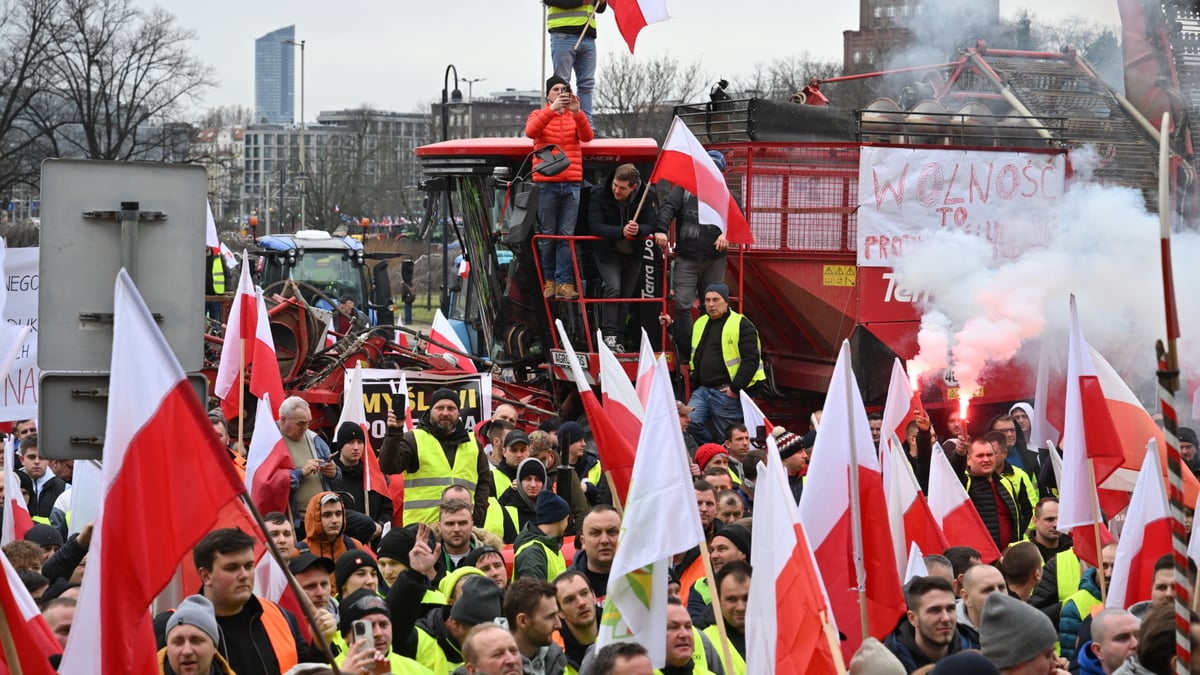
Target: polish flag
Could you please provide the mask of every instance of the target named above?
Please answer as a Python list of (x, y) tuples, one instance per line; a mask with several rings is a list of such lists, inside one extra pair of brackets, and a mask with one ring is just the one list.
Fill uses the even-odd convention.
[(904, 452), (902, 441), (907, 435), (907, 427), (910, 422), (916, 419), (914, 411), (921, 408), (920, 398), (913, 390), (908, 376), (899, 358), (895, 358), (893, 365), (886, 403), (884, 407), (882, 428), (885, 433), (881, 433), (880, 444), (880, 452), (882, 453), (886, 443), (892, 443), (900, 453)]
[[(241, 367), (243, 340), (252, 341), (244, 347), (245, 366), (252, 368), (249, 385), (251, 393), (260, 398), (269, 393), (273, 403), (272, 412), (276, 415), (284, 397), (283, 387), (265, 305), (260, 291), (254, 287), (247, 262), (247, 253), (243, 252), (239, 284), (231, 307), (214, 388), (215, 395), (222, 401), (221, 408), (227, 419), (233, 419), (240, 416), (245, 407), (241, 397)], [(259, 363), (262, 367), (252, 367)]]
[[(444, 314), (438, 309), (431, 327), (430, 334), (431, 340), (450, 346), (465, 354), (470, 353)], [(428, 342), (426, 346), (427, 353), (432, 356), (439, 355), (454, 366), (465, 372), (478, 372), (474, 361), (468, 357), (453, 353), (433, 342)]]
[(151, 675), (159, 671), (149, 605), (167, 584), (185, 555), (212, 526), (223, 507), (245, 492), (188, 380), (129, 276), (121, 269), (115, 284), (113, 342), (105, 442), (103, 451), (102, 498), (72, 630), (59, 672), (76, 674), (133, 673)]
[(0, 562), (3, 566), (4, 583), (0, 585), (0, 603), (13, 646), (17, 646), (16, 654), (19, 664), (9, 663), (6, 650), (0, 650), (0, 672), (7, 673), (20, 671), (26, 675), (54, 675), (55, 669), (50, 666), (49, 657), (62, 652), (55, 636), (42, 616), (35, 602), (6, 556), (0, 554)]
[(1148, 448), (1137, 482), (1117, 547), (1111, 583), (1105, 603), (1106, 607), (1125, 609), (1138, 602), (1149, 599), (1157, 560), (1172, 552), (1171, 519), (1166, 491), (1156, 449)]
[(662, 179), (681, 187), (697, 196), (699, 209), (699, 222), (717, 225), (729, 242), (737, 244), (754, 244), (754, 239), (747, 221), (729, 189), (724, 177), (708, 155), (706, 150), (680, 118), (675, 117), (649, 181), (654, 183)]
[(556, 319), (555, 324), (567, 354), (573, 379), (576, 383), (604, 471), (610, 482), (611, 490), (621, 504), (626, 504), (635, 460), (636, 440), (630, 441), (630, 417), (636, 422), (639, 435), (642, 427), (640, 420), (630, 412), (622, 425), (609, 413), (619, 410), (621, 406), (615, 405), (610, 408), (602, 406), (588, 383), (577, 356), (561, 321)]
[[(1056, 360), (1052, 343), (1048, 340), (1042, 339), (1035, 384), (1034, 411), (1031, 420), (1030, 438), (1026, 440), (1031, 448), (1045, 448), (1048, 442), (1058, 444), (1061, 436), (1060, 429), (1064, 415), (1062, 403), (1065, 394), (1061, 373), (1055, 373), (1054, 384), (1052, 388), (1051, 362)], [(1053, 388), (1055, 395), (1050, 395)], [(1058, 420), (1057, 426), (1053, 420)]]
[[(849, 342), (843, 341), (827, 393), (821, 427), (813, 452), (808, 475), (822, 478), (807, 481), (800, 503), (800, 519), (808, 535), (827, 590), (837, 625), (847, 638), (842, 644), (843, 656), (848, 659), (868, 635), (881, 639), (889, 633), (906, 610), (892, 538), (880, 465), (871, 437), (870, 429), (850, 364)], [(865, 590), (867, 635), (863, 634), (859, 600), (859, 587)], [(857, 480), (852, 482), (850, 471), (857, 469)]]
[[(599, 330), (597, 336), (597, 344), (602, 401), (609, 415), (620, 428), (628, 428), (630, 435), (639, 434), (644, 416), (644, 406), (635, 387), (631, 382), (616, 356), (603, 341)], [(653, 370), (647, 377), (653, 378)]]
[[(939, 552), (951, 547), (939, 522), (934, 516), (924, 495), (921, 491), (907, 459), (893, 444), (880, 438), (885, 449), (881, 457), (884, 477), (884, 490), (893, 533), (904, 533), (893, 538), (899, 572), (903, 578), (908, 552), (912, 545), (918, 545), (924, 550)], [(935, 448), (934, 454), (941, 451)], [(892, 428), (885, 425), (884, 429)]]
[(9, 466), (4, 472), (5, 476), (4, 481), (5, 497), (3, 507), (3, 523), (0, 532), (0, 545), (6, 545), (11, 541), (23, 539), (25, 535), (33, 526), (33, 522), (20, 489), (20, 483), (15, 467)]
[(253, 435), (248, 449), (245, 479), (246, 488), (260, 513), (287, 512), (289, 507), (291, 471), (295, 467), (289, 450), (279, 430), (272, 412), (272, 403), (270, 395), (265, 395), (258, 403)]
[(923, 577), (929, 575), (922, 552), (919, 546), (915, 542), (911, 544), (908, 556), (908, 564), (903, 577), (905, 585), (914, 578), (919, 576)]
[[(828, 596), (808, 539), (802, 526), (773, 437), (768, 436), (766, 462), (759, 464), (755, 507), (759, 514), (751, 552), (756, 574), (764, 583), (751, 584), (746, 620), (746, 672), (792, 675), (812, 674), (821, 675), (846, 672)], [(743, 391), (741, 392), (743, 408), (755, 405)]]
[(664, 21), (670, 18), (665, 0), (609, 0), (609, 5), (613, 11), (615, 20), (619, 31), (633, 54), (638, 35), (643, 28), (650, 24)]
[(335, 429), (340, 429), (343, 424), (349, 422), (357, 424), (363, 432), (366, 442), (362, 460), (365, 466), (364, 477), (363, 512), (368, 513), (366, 493), (372, 491), (384, 497), (389, 497), (388, 483), (379, 465), (379, 460), (370, 442), (371, 434), (366, 418), (362, 379), (362, 362), (359, 361), (352, 372), (347, 375), (348, 380), (344, 390), (342, 412)]
[(641, 330), (641, 339), (635, 389), (639, 400), (644, 408), (649, 395), (650, 384), (653, 380), (653, 372), (656, 356), (645, 329)]
[(953, 532), (955, 544), (969, 546), (980, 552), (982, 561), (989, 564), (1000, 558), (1000, 552), (975, 507), (940, 446), (936, 446), (932, 454), (929, 485), (929, 509), (944, 532)]

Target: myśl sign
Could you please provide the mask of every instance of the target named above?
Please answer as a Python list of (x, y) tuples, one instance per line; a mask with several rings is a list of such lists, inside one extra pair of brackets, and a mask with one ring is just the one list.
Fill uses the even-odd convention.
[(936, 231), (952, 230), (983, 239), (991, 245), (996, 259), (1010, 259), (1048, 238), (1053, 212), (1065, 189), (1066, 159), (1065, 153), (1032, 153), (864, 147), (860, 153), (857, 258), (858, 266), (889, 267)]

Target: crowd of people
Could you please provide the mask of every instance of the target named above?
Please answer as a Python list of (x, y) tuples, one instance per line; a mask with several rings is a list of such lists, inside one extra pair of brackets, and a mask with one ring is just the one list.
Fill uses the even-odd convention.
[[(439, 390), (410, 431), (391, 414), (378, 460), (385, 473), (405, 480), (404, 502), (397, 507), (363, 487), (363, 430), (350, 422), (338, 429), (331, 446), (307, 429), (312, 413), (299, 397), (282, 403), (278, 425), (297, 468), (289, 471), (292, 513), (267, 513), (265, 535), (275, 543), (312, 610), (312, 624), (282, 599), (269, 600), (255, 584), (256, 537), (239, 529), (214, 530), (194, 548), (193, 561), (202, 589), (154, 619), (163, 673), (313, 673), (326, 658), (322, 640), (345, 673), (651, 673), (646, 647), (632, 642), (596, 648), (610, 573), (625, 523), (592, 440), (581, 425), (552, 418), (532, 427), (511, 404), (498, 405), (490, 419), (467, 429), (453, 391)], [(848, 664), (853, 673), (1172, 673), (1174, 569), (1169, 558), (1158, 561), (1152, 584), (1130, 608), (1102, 608), (1100, 581), (1111, 582), (1115, 544), (1103, 547), (1099, 569), (1079, 559), (1069, 535), (1058, 531), (1053, 473), (1044, 471), (1049, 451), (1027, 448), (1029, 410), (1019, 403), (972, 438), (951, 413), (940, 438), (927, 414), (917, 414), (902, 444), (918, 479), (927, 479), (932, 452), (946, 452), (1001, 556), (995, 560), (961, 544), (923, 558), (926, 574), (905, 581), (907, 612), (889, 634), (866, 640)], [(690, 405), (676, 402), (690, 457), (693, 488), (714, 576), (710, 585), (700, 547), (676, 555), (670, 575), (665, 674), (746, 673), (746, 607), (754, 574), (752, 549), (756, 470), (770, 448), (734, 419), (717, 442), (698, 442)], [(62, 645), (68, 637), (92, 526), (69, 536), (72, 463), (40, 459), (35, 424), (28, 419), (15, 426), (12, 461), (36, 525), (26, 536), (3, 547)], [(795, 433), (776, 428), (772, 435), (798, 504), (818, 429)], [(218, 414), (212, 424), (237, 467), (245, 460)], [(875, 443), (883, 434), (878, 416), (870, 415)]]

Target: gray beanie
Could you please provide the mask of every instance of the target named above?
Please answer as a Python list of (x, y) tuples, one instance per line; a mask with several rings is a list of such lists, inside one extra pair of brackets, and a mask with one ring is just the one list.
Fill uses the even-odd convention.
[(905, 675), (906, 671), (904, 666), (892, 652), (876, 639), (868, 636), (862, 643), (859, 649), (850, 660), (848, 674), (853, 675)]
[(181, 625), (192, 625), (202, 630), (212, 639), (214, 644), (219, 644), (219, 630), (212, 603), (205, 597), (201, 595), (191, 595), (184, 599), (167, 621), (165, 634), (169, 635), (175, 628)]
[(987, 598), (983, 609), (980, 629), (982, 654), (999, 669), (1014, 667), (1031, 660), (1058, 642), (1058, 632), (1046, 614), (1029, 604), (1016, 599), (1002, 591), (990, 594)]

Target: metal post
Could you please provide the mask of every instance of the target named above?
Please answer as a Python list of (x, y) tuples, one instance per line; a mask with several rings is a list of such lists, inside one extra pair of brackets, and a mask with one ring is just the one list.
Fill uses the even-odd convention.
[(131, 280), (136, 284), (137, 280), (137, 247), (140, 203), (136, 202), (121, 202), (121, 261)]
[(265, 180), (265, 185), (264, 189), (265, 199), (263, 200), (265, 215), (265, 223), (264, 236), (269, 236), (271, 232), (270, 187), (270, 172), (268, 171), (263, 172)]
[(306, 229), (306, 193), (307, 189), (306, 152), (305, 91), (305, 40), (296, 41), (292, 40), (284, 40), (283, 42), (290, 45), (299, 47), (301, 63), (300, 76), (300, 121), (299, 162), (302, 188), (300, 200), (300, 229)]

